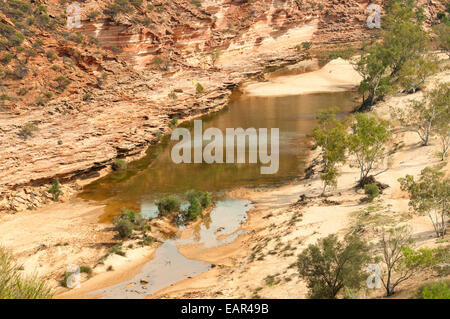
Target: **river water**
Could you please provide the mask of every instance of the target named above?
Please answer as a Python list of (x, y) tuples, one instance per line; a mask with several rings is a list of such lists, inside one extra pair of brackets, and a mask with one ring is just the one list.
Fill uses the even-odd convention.
[[(201, 261), (191, 260), (178, 253), (177, 245), (199, 243), (206, 247), (215, 247), (232, 241), (240, 234), (239, 227), (246, 220), (248, 211), (252, 206), (248, 201), (225, 198), (224, 192), (240, 187), (272, 187), (288, 183), (303, 173), (308, 154), (309, 146), (307, 136), (316, 124), (315, 116), (318, 110), (338, 106), (342, 112), (338, 115), (343, 117), (355, 108), (357, 100), (354, 92), (340, 92), (278, 97), (262, 97), (234, 96), (228, 106), (221, 111), (201, 117), (203, 124), (203, 130), (214, 127), (224, 131), (228, 128), (279, 128), (279, 171), (272, 175), (261, 175), (260, 170), (261, 163), (251, 164), (175, 164), (171, 159), (171, 150), (177, 141), (171, 141), (167, 135), (159, 144), (150, 147), (146, 157), (129, 164), (127, 170), (113, 173), (87, 186), (80, 196), (89, 201), (106, 206), (101, 221), (109, 221), (124, 208), (134, 209), (150, 219), (157, 215), (154, 201), (168, 194), (175, 194), (182, 198), (185, 192), (192, 189), (211, 192), (216, 200), (216, 205), (209, 218), (205, 218), (189, 240), (176, 238), (165, 240), (157, 250), (154, 258), (150, 261), (129, 281), (94, 292), (106, 298), (143, 298), (165, 287), (208, 270), (211, 266)], [(193, 122), (180, 125), (192, 132)], [(149, 283), (143, 285), (139, 282), (144, 277)]]

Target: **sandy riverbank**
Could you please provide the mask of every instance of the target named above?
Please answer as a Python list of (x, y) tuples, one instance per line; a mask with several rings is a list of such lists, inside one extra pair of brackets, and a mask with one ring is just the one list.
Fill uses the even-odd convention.
[(253, 96), (277, 96), (294, 95), (329, 92), (339, 92), (351, 90), (358, 86), (361, 80), (361, 76), (356, 72), (350, 62), (339, 58), (331, 61), (319, 70), (302, 74), (276, 77), (267, 82), (252, 82), (248, 83), (243, 86), (243, 92), (248, 95)]

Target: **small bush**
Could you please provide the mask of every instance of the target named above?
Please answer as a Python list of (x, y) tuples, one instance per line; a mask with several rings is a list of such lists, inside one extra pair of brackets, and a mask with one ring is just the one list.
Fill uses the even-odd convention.
[(148, 246), (152, 245), (155, 241), (155, 240), (156, 239), (151, 236), (145, 236), (143, 240), (143, 245)]
[(114, 229), (118, 232), (119, 237), (123, 239), (128, 238), (132, 235), (133, 230), (141, 230), (145, 222), (141, 215), (132, 210), (124, 209), (121, 215), (115, 217), (113, 223), (115, 227)]
[(159, 213), (164, 216), (168, 215), (174, 212), (179, 212), (180, 210), (181, 205), (179, 199), (174, 196), (166, 196), (156, 203), (158, 208)]
[(112, 45), (111, 50), (114, 54), (119, 55), (121, 54), (123, 50), (119, 47), (115, 46), (113, 46)]
[(19, 136), (24, 137), (22, 138), (26, 139), (33, 136), (33, 132), (37, 131), (38, 129), (36, 125), (32, 122), (27, 122), (21, 129), (19, 133)]
[(177, 96), (175, 92), (172, 92), (168, 94), (168, 97), (173, 100), (176, 100), (177, 98)]
[(57, 59), (57, 57), (54, 51), (52, 50), (47, 50), (46, 52), (46, 56), (49, 61), (52, 62)]
[(9, 37), (9, 42), (14, 46), (18, 46), (25, 40), (25, 36), (20, 32), (16, 32), (15, 34)]
[(176, 126), (178, 122), (178, 119), (177, 118), (173, 118), (169, 123), (168, 125), (170, 129), (171, 128), (172, 128)]
[(92, 268), (88, 266), (80, 266), (80, 272), (82, 273), (86, 273), (87, 275), (91, 275), (92, 273)]
[(202, 5), (200, 0), (191, 0), (191, 2), (194, 6), (198, 7), (202, 7), (200, 6)]
[(196, 191), (190, 190), (192, 191), (187, 192), (186, 196), (190, 204), (189, 208), (185, 213), (185, 218), (191, 221), (197, 219), (197, 217), (201, 216), (203, 209), (209, 207), (212, 203), (212, 199), (209, 193), (207, 192)]
[(419, 299), (450, 299), (450, 280), (445, 280), (447, 281), (443, 281), (427, 284), (422, 287), (417, 297)]
[(120, 14), (124, 14), (131, 13), (135, 10), (134, 9), (130, 4), (131, 3), (127, 0), (115, 0), (113, 3), (109, 4), (105, 10), (104, 9), (104, 14), (109, 16), (114, 17)]
[(88, 13), (88, 17), (89, 19), (93, 19), (97, 18), (100, 14), (100, 12), (96, 10), (94, 11), (90, 11), (92, 12)]
[(380, 191), (379, 187), (375, 184), (367, 184), (364, 186), (365, 194), (366, 194), (369, 201), (372, 202), (375, 198), (379, 196), (380, 192)]
[(203, 208), (207, 208), (208, 207), (212, 204), (212, 200), (211, 196), (208, 192), (204, 192), (191, 190), (185, 194), (189, 202), (191, 202), (195, 199), (197, 199)]
[(303, 42), (302, 45), (302, 47), (306, 50), (310, 49), (310, 48), (312, 44), (311, 42)]
[(197, 219), (197, 217), (201, 216), (202, 212), (202, 207), (198, 199), (196, 198), (194, 198), (191, 202), (189, 207), (187, 211), (187, 216), (188, 220), (192, 221), (196, 219)]
[(59, 199), (59, 197), (62, 193), (60, 183), (58, 178), (56, 178), (53, 182), (51, 187), (49, 188), (48, 192), (52, 194), (52, 198), (54, 201), (58, 201)]
[(130, 221), (119, 217), (115, 217), (113, 224), (114, 224), (114, 228), (118, 233), (119, 237), (123, 239), (125, 238), (129, 238), (132, 234), (134, 227), (133, 223)]
[(10, 53), (6, 53), (0, 58), (0, 62), (5, 65), (9, 64), (14, 56), (12, 56), (14, 55)]
[(116, 159), (112, 164), (112, 168), (114, 171), (118, 171), (125, 170), (127, 167), (127, 162), (125, 160), (121, 159)]
[(65, 90), (67, 87), (71, 82), (71, 80), (63, 76), (58, 76), (55, 80), (58, 84), (58, 89)]
[(197, 94), (201, 94), (205, 92), (205, 90), (203, 86), (199, 83), (197, 83), (196, 88), (196, 92)]
[(90, 101), (92, 99), (92, 95), (91, 93), (87, 93), (83, 95), (82, 100), (85, 101)]

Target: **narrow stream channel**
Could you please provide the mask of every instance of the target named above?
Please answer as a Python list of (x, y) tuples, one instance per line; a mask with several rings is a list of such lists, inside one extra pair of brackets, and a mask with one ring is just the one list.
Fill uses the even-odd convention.
[[(234, 98), (226, 108), (219, 112), (201, 117), (204, 129), (215, 127), (225, 132), (226, 128), (279, 128), (280, 135), (279, 150), (279, 171), (272, 175), (260, 175), (260, 164), (176, 164), (171, 161), (170, 152), (175, 143), (167, 136), (157, 145), (150, 147), (146, 157), (130, 164), (126, 171), (113, 173), (87, 186), (80, 197), (96, 204), (104, 204), (105, 208), (101, 221), (109, 221), (124, 208), (134, 209), (147, 218), (153, 218), (158, 214), (154, 201), (168, 194), (175, 194), (182, 197), (185, 192), (192, 189), (211, 192), (216, 199), (216, 206), (209, 218), (204, 220), (199, 228), (192, 234), (192, 238), (183, 240), (176, 238), (167, 240), (157, 249), (154, 259), (145, 264), (137, 275), (126, 282), (94, 292), (105, 298), (143, 298), (186, 278), (195, 276), (207, 270), (212, 266), (200, 261), (190, 260), (179, 253), (177, 246), (184, 244), (195, 243), (201, 244), (205, 247), (215, 247), (232, 241), (240, 234), (238, 230), (247, 217), (247, 212), (252, 207), (248, 201), (224, 198), (224, 192), (240, 187), (272, 187), (288, 183), (299, 176), (304, 170), (308, 152), (307, 136), (316, 124), (315, 115), (320, 109), (339, 107), (342, 112), (338, 115), (343, 117), (355, 108), (357, 102), (355, 92), (340, 92), (280, 97), (255, 97), (239, 96)], [(180, 125), (193, 131), (193, 121)], [(139, 282), (144, 277), (149, 283), (143, 285)]]

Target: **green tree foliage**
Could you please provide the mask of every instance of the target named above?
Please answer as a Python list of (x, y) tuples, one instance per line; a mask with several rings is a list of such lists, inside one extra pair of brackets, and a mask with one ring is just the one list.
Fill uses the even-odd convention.
[(327, 299), (334, 299), (343, 288), (360, 288), (362, 282), (367, 276), (363, 268), (370, 260), (368, 253), (369, 249), (368, 245), (356, 236), (346, 236), (343, 241), (339, 241), (336, 235), (332, 234), (327, 237), (320, 240), (317, 244), (313, 245), (312, 244), (299, 255), (297, 265), (301, 277), (305, 278), (310, 292), (310, 298)]
[(409, 91), (417, 89), (423, 82), (422, 78), (430, 74), (435, 69), (429, 59), (425, 57), (429, 44), (427, 32), (422, 28), (423, 16), (423, 10), (417, 7), (415, 0), (393, 0), (388, 5), (386, 15), (383, 20), (382, 41), (374, 42), (370, 45), (365, 45), (359, 59), (355, 64), (355, 68), (363, 78), (358, 89), (363, 97), (362, 109), (369, 109), (377, 100), (390, 92), (398, 85)]
[(384, 156), (385, 148), (385, 144), (389, 141), (391, 134), (389, 130), (389, 123), (384, 120), (380, 120), (370, 117), (366, 114), (359, 113), (354, 116), (355, 117), (351, 126), (352, 132), (348, 138), (348, 145), (350, 153), (355, 156), (357, 165), (360, 169), (360, 185), (363, 185), (364, 180), (375, 167), (375, 166)]
[(447, 54), (450, 58), (450, 21), (448, 24), (444, 23), (439, 24), (433, 27), (433, 30), (436, 35), (438, 44), (440, 49), (447, 53)]
[(347, 137), (346, 126), (336, 118), (336, 113), (337, 109), (331, 109), (319, 112), (317, 116), (318, 126), (314, 128), (312, 136), (317, 146), (320, 146), (322, 150), (321, 155), (324, 168), (320, 178), (323, 180), (323, 188), (322, 195), (324, 195), (327, 186), (337, 186), (337, 177), (339, 176), (339, 172), (337, 166), (338, 163), (344, 163), (346, 159)]
[(379, 244), (381, 255), (381, 260), (383, 265), (381, 281), (386, 291), (386, 296), (392, 296), (395, 292), (395, 288), (401, 283), (410, 279), (421, 271), (432, 267), (435, 263), (435, 257), (433, 251), (428, 249), (423, 249), (415, 250), (412, 248), (413, 242), (409, 229), (405, 227), (401, 227), (383, 231), (382, 239)]
[(431, 92), (431, 103), (437, 107), (438, 111), (438, 115), (435, 124), (435, 131), (438, 136), (440, 140), (441, 146), (441, 159), (443, 162), (448, 153), (450, 145), (450, 83), (440, 85), (435, 91)]
[(450, 83), (439, 84), (434, 90), (424, 95), (424, 98), (418, 101), (414, 101), (405, 107), (399, 108), (392, 108), (392, 116), (398, 119), (403, 127), (415, 132), (419, 135), (423, 146), (427, 146), (429, 144), (429, 140), (433, 132), (436, 131), (444, 138), (443, 143), (444, 149), (443, 156), (445, 156), (448, 147), (445, 143), (448, 137), (449, 110), (450, 100)]
[(53, 291), (46, 282), (35, 276), (24, 278), (20, 272), (21, 267), (17, 265), (13, 258), (11, 256), (4, 248), (0, 247), (0, 299), (51, 299), (53, 295)]
[(356, 62), (355, 67), (356, 71), (362, 76), (362, 80), (358, 88), (359, 93), (362, 94), (363, 100), (363, 107), (369, 109), (374, 104), (378, 97), (383, 96), (391, 90), (391, 78), (386, 73), (388, 62), (384, 55), (386, 54), (384, 48), (379, 44), (375, 45), (369, 46), (364, 46), (360, 59)]
[(402, 67), (398, 73), (399, 78), (397, 83), (408, 93), (415, 93), (419, 89), (421, 89), (427, 77), (437, 72), (438, 68), (437, 63), (435, 60), (428, 56), (421, 56), (415, 59), (410, 59), (405, 62)]
[(420, 213), (427, 213), (433, 225), (435, 232), (438, 237), (442, 237), (446, 235), (447, 221), (447, 215), (449, 207), (448, 200), (450, 197), (450, 178), (444, 178), (445, 173), (441, 171), (443, 165), (439, 165), (434, 167), (428, 167), (422, 170), (417, 181), (410, 175), (408, 175), (404, 178), (399, 179), (402, 190), (408, 192), (410, 196), (409, 204), (411, 208)]

